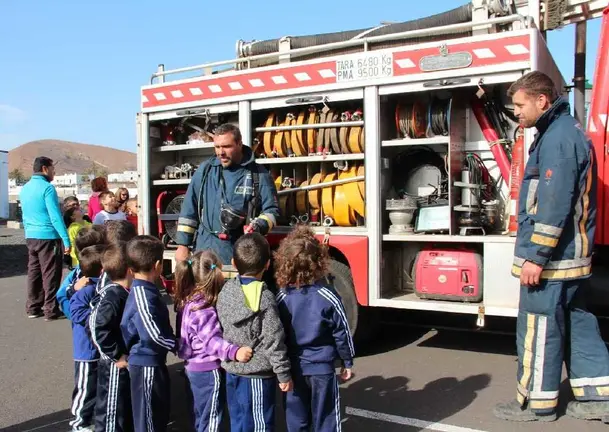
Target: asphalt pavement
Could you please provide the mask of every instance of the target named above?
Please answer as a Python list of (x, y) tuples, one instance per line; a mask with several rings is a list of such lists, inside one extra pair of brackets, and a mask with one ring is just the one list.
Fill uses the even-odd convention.
[[(445, 329), (435, 330), (402, 324), (414, 320), (408, 311), (390, 311), (391, 322), (383, 324), (373, 342), (358, 348), (354, 380), (341, 386), (342, 425), (343, 431), (442, 431), (451, 432), (572, 431), (580, 429), (590, 432), (607, 430), (602, 423), (577, 421), (562, 415), (557, 422), (549, 424), (512, 424), (495, 419), (491, 412), (494, 404), (515, 397), (516, 360), (513, 334), (509, 334), (510, 324), (506, 325), (507, 335)], [(41, 319), (28, 319), (25, 315), (25, 260), (18, 240), (5, 238), (6, 230), (0, 229), (0, 363), (0, 432), (68, 431), (69, 410), (74, 374), (71, 356), (71, 334), (69, 321), (46, 322)], [(172, 416), (171, 431), (189, 431), (189, 398), (180, 363), (170, 355), (170, 368), (172, 383)], [(565, 380), (561, 395), (561, 412), (572, 395)], [(282, 414), (277, 412), (278, 431), (284, 431)]]

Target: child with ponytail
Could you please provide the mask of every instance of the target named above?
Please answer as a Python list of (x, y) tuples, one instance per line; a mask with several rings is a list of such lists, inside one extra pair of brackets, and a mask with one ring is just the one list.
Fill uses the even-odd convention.
[(196, 252), (189, 260), (177, 262), (175, 272), (175, 288), (174, 299), (178, 316), (177, 321), (179, 325), (178, 356), (185, 361), (185, 368), (193, 394), (194, 401), (195, 427), (197, 432), (218, 430), (223, 416), (225, 381), (224, 373), (220, 368), (221, 361), (229, 361), (248, 362), (252, 356), (252, 349), (231, 344), (222, 338), (222, 332), (215, 307), (219, 293), (224, 283), (222, 272), (222, 263), (214, 252), (206, 250)]

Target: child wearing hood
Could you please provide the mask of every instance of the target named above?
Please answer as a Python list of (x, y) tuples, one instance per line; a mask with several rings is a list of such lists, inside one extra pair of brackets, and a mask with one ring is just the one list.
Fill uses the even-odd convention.
[(269, 266), (271, 254), (269, 244), (260, 233), (242, 235), (235, 244), (232, 264), (238, 271), (238, 277), (227, 281), (218, 296), (216, 307), (225, 340), (233, 344), (253, 348), (253, 354), (249, 362), (245, 363), (230, 360), (221, 362), (226, 372), (227, 401), (231, 423), (230, 431), (274, 430), (275, 402), (277, 383), (283, 392), (292, 391), (291, 365), (287, 353), (284, 331), (279, 315), (274, 295), (262, 280), (262, 276)]

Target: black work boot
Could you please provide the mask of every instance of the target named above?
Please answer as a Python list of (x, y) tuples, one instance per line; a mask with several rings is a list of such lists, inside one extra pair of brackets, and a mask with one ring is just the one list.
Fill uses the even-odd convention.
[(609, 401), (573, 401), (568, 403), (566, 414), (574, 418), (582, 420), (600, 420), (605, 423), (609, 423)]
[(529, 422), (534, 421), (549, 422), (554, 421), (558, 418), (555, 412), (547, 414), (535, 414), (526, 404), (523, 408), (518, 401), (515, 399), (507, 403), (501, 403), (495, 406), (493, 413), (496, 417), (505, 420), (517, 422)]

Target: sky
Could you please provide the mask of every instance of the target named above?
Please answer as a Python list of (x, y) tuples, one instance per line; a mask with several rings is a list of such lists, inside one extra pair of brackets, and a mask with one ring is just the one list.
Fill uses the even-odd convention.
[[(336, 2), (314, 0), (299, 4), (297, 12), (284, 1), (268, 0), (261, 2), (238, 0), (213, 2), (200, 0), (106, 0), (102, 1), (62, 0), (0, 0), (0, 150), (9, 150), (29, 141), (48, 138), (102, 145), (130, 151), (136, 151), (135, 116), (140, 107), (140, 87), (148, 83), (158, 64), (163, 63), (169, 69), (234, 58), (236, 40), (272, 39), (287, 35), (305, 35), (372, 27), (383, 21), (401, 22), (446, 11), (464, 4), (467, 0), (404, 1), (400, 0), (355, 0)], [(567, 83), (572, 81), (575, 27), (571, 25), (549, 33), (548, 44)], [(588, 21), (587, 49), (587, 78), (592, 79), (601, 20)]]

